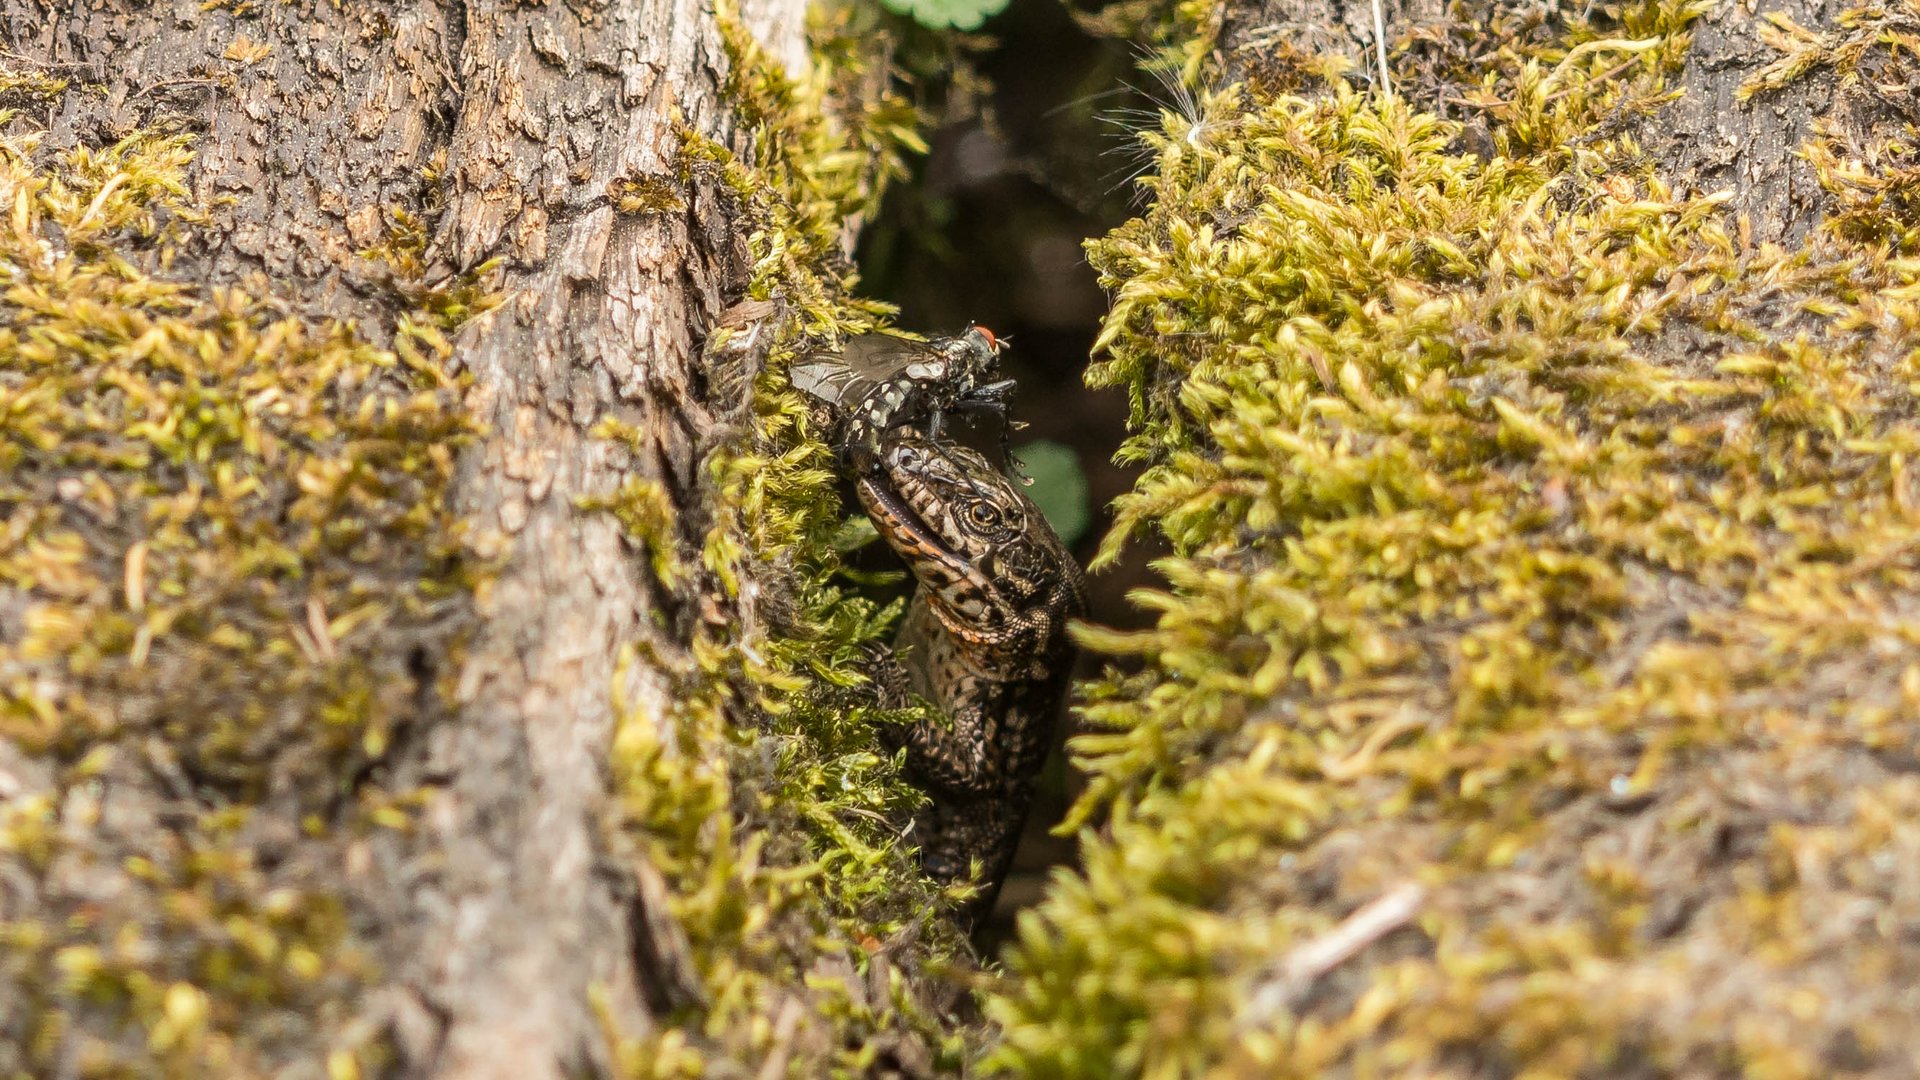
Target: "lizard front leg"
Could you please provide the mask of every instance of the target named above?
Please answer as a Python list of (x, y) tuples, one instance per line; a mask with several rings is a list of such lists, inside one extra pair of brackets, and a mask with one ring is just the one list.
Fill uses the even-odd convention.
[(934, 705), (939, 715), (910, 726), (905, 733), (908, 777), (924, 789), (938, 789), (951, 795), (979, 797), (991, 793), (999, 776), (996, 732), (999, 685), (967, 671), (952, 637), (921, 596), (915, 596), (896, 640), (896, 656), (905, 656), (903, 673), (912, 691)]

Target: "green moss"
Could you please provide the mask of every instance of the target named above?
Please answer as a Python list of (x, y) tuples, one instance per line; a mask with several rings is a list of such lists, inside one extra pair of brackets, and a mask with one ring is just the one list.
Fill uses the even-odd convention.
[[(659, 482), (630, 476), (615, 493), (582, 497), (577, 505), (582, 511), (610, 513), (619, 521), (625, 534), (648, 552), (653, 576), (663, 586), (672, 590), (686, 582), (688, 571), (679, 555), (672, 498)], [(644, 448), (645, 433), (619, 420), (608, 418), (598, 423), (590, 433), (594, 437), (619, 441), (636, 453)]]
[(673, 214), (683, 212), (687, 204), (679, 187), (671, 178), (651, 175), (634, 178), (623, 178), (610, 185), (610, 194), (618, 211), (630, 214)]
[[(0, 1070), (11, 1075), (250, 1076), (320, 1057), (341, 1077), (380, 1056), (372, 1034), (353, 1025), (357, 996), (373, 974), (348, 920), (342, 861), (357, 835), (407, 825), (408, 796), (361, 780), (436, 692), (409, 658), (455, 656), (481, 576), (445, 498), (457, 450), (473, 433), (442, 370), (447, 332), (478, 295), (427, 291), (388, 349), (367, 344), (348, 327), (290, 318), (276, 297), (182, 284), (167, 274), (181, 240), (207, 220), (184, 186), (192, 151), (186, 139), (138, 133), (108, 147), (48, 152), (19, 119), (0, 145), (0, 194), (10, 213), (0, 237), (0, 798), (0, 862), (11, 885), (0, 923)], [(296, 822), (313, 837), (336, 836), (331, 862), (283, 861)]]
[(39, 73), (0, 69), (0, 123), (5, 123), (16, 109), (50, 103), (58, 100), (67, 90), (70, 83), (66, 80)]
[[(1890, 875), (1920, 834), (1903, 815), (1920, 794), (1903, 769), (1920, 681), (1898, 612), (1920, 582), (1912, 557), (1920, 266), (1905, 256), (1914, 219), (1897, 169), (1885, 185), (1835, 151), (1811, 153), (1837, 214), (1806, 252), (1749, 244), (1718, 196), (1671, 192), (1622, 130), (1661, 101), (1697, 7), (1655, 3), (1618, 8), (1572, 39), (1502, 45), (1474, 75), (1493, 153), (1460, 153), (1460, 128), (1398, 101), (1336, 91), (1315, 100), (1224, 91), (1149, 140), (1160, 156), (1149, 211), (1089, 247), (1113, 299), (1091, 380), (1130, 393), (1135, 431), (1121, 455), (1146, 466), (1104, 555), (1149, 530), (1170, 544), (1165, 588), (1135, 595), (1158, 621), (1139, 633), (1086, 630), (1085, 644), (1139, 665), (1085, 687), (1086, 734), (1071, 745), (1092, 780), (1071, 821), (1085, 827), (1083, 871), (1057, 875), (1042, 906), (1026, 915), (988, 1012), (1005, 1027), (992, 1066), (1017, 1076), (1569, 1075), (1620, 1070), (1806, 1076), (1901, 1070), (1901, 992), (1914, 957), (1893, 928), (1920, 913), (1920, 896)], [(1297, 984), (1300, 958), (1364, 903), (1411, 882), (1426, 898), (1410, 921)], [(1845, 23), (1905, 77), (1912, 66), (1874, 15)], [(1905, 160), (1909, 136), (1891, 123), (1854, 160)]]

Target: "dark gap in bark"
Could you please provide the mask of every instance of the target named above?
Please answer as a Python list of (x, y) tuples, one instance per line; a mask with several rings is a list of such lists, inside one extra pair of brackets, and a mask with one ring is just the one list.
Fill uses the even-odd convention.
[[(995, 43), (975, 60), (993, 88), (984, 112), (933, 131), (932, 150), (909, 181), (893, 187), (857, 252), (867, 291), (900, 306), (899, 326), (927, 334), (951, 333), (977, 322), (1010, 341), (1003, 363), (1019, 385), (1012, 415), (1029, 426), (1011, 435), (1015, 448), (1041, 440), (1069, 448), (1086, 478), (1091, 522), (1070, 545), (1084, 565), (1110, 524), (1107, 504), (1132, 485), (1135, 473), (1110, 463), (1124, 436), (1127, 402), (1120, 392), (1089, 390), (1082, 379), (1107, 302), (1080, 246), (1136, 213), (1134, 177), (1143, 163), (1133, 131), (1159, 107), (1139, 87), (1150, 84), (1137, 70), (1138, 53), (1126, 42), (1096, 37), (1077, 25), (1064, 5), (1051, 0), (1018, 0), (984, 29)], [(977, 937), (989, 956), (1011, 929), (1013, 913), (1037, 901), (1050, 868), (1078, 860), (1073, 841), (1049, 834), (1083, 783), (1055, 746), (1015, 864), (993, 915)], [(1138, 625), (1142, 615), (1124, 601), (1127, 590), (1150, 581), (1144, 545), (1135, 545), (1124, 563), (1089, 580), (1090, 619), (1105, 625)], [(987, 420), (961, 436), (986, 448), (998, 438), (997, 424)], [(871, 550), (855, 557), (877, 569), (898, 568), (886, 554)], [(1080, 675), (1090, 674), (1098, 664), (1083, 655)], [(1060, 740), (1073, 734), (1070, 717), (1062, 719)]]

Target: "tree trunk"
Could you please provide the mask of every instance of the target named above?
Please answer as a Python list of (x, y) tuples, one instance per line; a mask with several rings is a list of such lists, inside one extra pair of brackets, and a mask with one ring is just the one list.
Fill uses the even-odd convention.
[[(262, 319), (288, 316), (325, 340), (393, 348), (398, 361), (349, 352), (294, 410), (345, 415), (339, 427), (285, 429), (259, 393), (231, 406), (268, 449), (189, 451), (172, 465), (114, 470), (45, 448), (12, 460), (22, 487), (3, 505), (19, 517), (103, 479), (129, 512), (83, 529), (87, 586), (61, 596), (41, 560), (0, 586), (0, 652), (20, 716), (58, 715), (64, 737), (0, 743), (10, 891), (0, 895), (0, 920), (19, 948), (0, 982), (0, 1072), (87, 1076), (114, 1063), (134, 1074), (554, 1077), (673, 1067), (655, 1017), (707, 1001), (661, 876), (624, 826), (610, 749), (621, 722), (673, 748), (699, 640), (750, 641), (795, 601), (771, 550), (716, 565), (711, 537), (732, 525), (710, 468), (716, 447), (749, 439), (751, 381), (781, 327), (772, 304), (747, 305), (751, 193), (682, 154), (686, 139), (756, 162), (774, 138), (739, 121), (740, 85), (782, 75), (733, 68), (743, 40), (804, 85), (809, 61), (802, 2), (749, 0), (735, 14), (692, 2), (582, 4), (46, 4), (4, 3), (6, 94), (24, 164), (82, 175), (86, 152), (120, 143), (130, 161), (168, 131), (192, 135), (184, 196), (144, 173), (94, 178), (71, 208), (17, 176), (19, 264), (80, 265), (119, 244), (142, 272), (186, 284), (188, 305), (244, 294)], [(266, 616), (252, 645), (289, 688), (348, 682), (364, 691), (350, 736), (308, 761), (330, 712), (261, 676), (216, 703), (199, 695), (228, 668), (188, 661), (235, 618), (221, 599), (146, 645), (111, 645), (91, 667), (46, 652), (35, 619), (86, 600), (93, 614), (153, 609), (147, 578), (176, 563), (144, 514), (149, 499), (259, 476), (280, 501), (235, 519), (259, 535), (354, 530), (299, 501), (385, 452), (429, 478), (392, 509), (398, 547), (298, 557), (289, 576), (253, 588)], [(810, 944), (762, 1004), (772, 1026), (716, 1052), (720, 1070), (821, 1060), (897, 1026), (886, 997), (862, 1036), (836, 1033), (801, 986)], [(131, 383), (164, 397), (192, 379), (120, 348), (67, 394), (116, 416)], [(213, 786), (198, 713), (210, 724), (279, 715), (277, 734)], [(177, 558), (186, 592), (209, 589), (206, 563), (235, 530), (194, 520)], [(733, 308), (732, 330), (765, 332), (722, 373), (704, 346)], [(192, 904), (188, 853), (219, 849), (235, 870)], [(588, 504), (625, 490), (653, 515), (643, 537)], [(443, 426), (400, 435), (353, 432), (392, 417), (408, 401)], [(367, 579), (399, 566), (419, 571), (391, 609)], [(35, 368), (10, 352), (0, 393), (34, 388)], [(710, 769), (731, 753), (718, 741), (670, 750)], [(81, 691), (105, 719), (95, 736), (73, 733)], [(411, 397), (380, 391), (394, 372), (429, 370)], [(55, 333), (18, 307), (13, 345)], [(23, 533), (33, 545), (78, 521), (72, 509)], [(738, 685), (728, 715), (751, 730), (750, 686)], [(852, 113), (872, 104), (885, 79), (853, 83)], [(129, 232), (99, 232), (130, 191)], [(168, 905), (215, 905), (184, 930)], [(46, 820), (61, 841), (43, 851), (27, 826)], [(234, 949), (266, 968), (239, 986)], [(747, 860), (788, 859), (776, 837)], [(918, 1060), (890, 1034), (883, 1060)], [(282, 922), (332, 920), (301, 938)], [(349, 602), (381, 616), (343, 620)], [(210, 832), (223, 810), (245, 822)], [(198, 337), (202, 359), (227, 346)], [(352, 589), (321, 589), (334, 570)]]

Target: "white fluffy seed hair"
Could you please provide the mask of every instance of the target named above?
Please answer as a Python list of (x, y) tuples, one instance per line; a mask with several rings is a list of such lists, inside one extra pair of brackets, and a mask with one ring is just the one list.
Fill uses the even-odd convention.
[(1212, 129), (1208, 116), (1218, 91), (1189, 83), (1177, 69), (1143, 51), (1138, 68), (1152, 79), (1150, 87), (1130, 83), (1074, 104), (1109, 96), (1130, 95), (1145, 101), (1143, 106), (1123, 106), (1100, 110), (1096, 119), (1112, 128), (1113, 145), (1103, 152), (1103, 156), (1119, 160), (1116, 179), (1105, 189), (1110, 193), (1129, 185), (1153, 169), (1163, 151), (1149, 135), (1159, 135), (1172, 145), (1198, 148), (1206, 143)]

